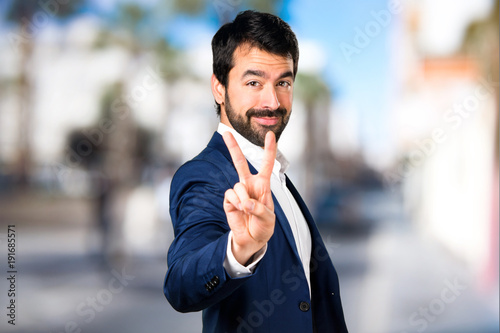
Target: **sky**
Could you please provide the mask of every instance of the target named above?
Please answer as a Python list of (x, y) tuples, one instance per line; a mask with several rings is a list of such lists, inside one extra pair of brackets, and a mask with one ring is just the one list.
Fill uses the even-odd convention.
[[(354, 129), (358, 148), (373, 158), (389, 154), (393, 147), (394, 138), (391, 129), (391, 101), (398, 89), (394, 85), (394, 63), (398, 48), (396, 34), (402, 23), (403, 17), (403, 8), (411, 1), (401, 0), (361, 0), (357, 1), (341, 0), (317, 0), (313, 1), (289, 0), (281, 15), (291, 26), (297, 35), (301, 49), (301, 58), (299, 62), (299, 71), (309, 71), (317, 73), (329, 84), (333, 93), (334, 112), (341, 117), (352, 120), (358, 124)], [(420, 46), (430, 56), (444, 56), (452, 54), (459, 47), (467, 25), (473, 20), (483, 17), (491, 7), (493, 0), (443, 0), (437, 1), (423, 0), (421, 5), (423, 25), (420, 34)], [(175, 20), (169, 27), (169, 35), (174, 43), (183, 47), (191, 47), (200, 43), (207, 43), (217, 28), (214, 20), (194, 20), (182, 17)]]
[[(356, 130), (362, 150), (377, 151), (385, 148), (390, 142), (389, 131), (385, 130), (388, 105), (388, 94), (390, 75), (389, 71), (391, 58), (390, 54), (389, 35), (394, 26), (394, 22), (398, 19), (395, 15), (390, 14), (386, 19), (385, 27), (376, 21), (372, 13), (387, 9), (387, 2), (382, 0), (364, 1), (334, 1), (320, 0), (315, 2), (314, 6), (309, 5), (304, 1), (296, 0), (291, 2), (290, 15), (290, 23), (297, 33), (299, 40), (312, 40), (321, 45), (325, 53), (326, 60), (324, 72), (324, 79), (333, 87), (335, 106), (333, 112), (342, 113), (345, 117), (357, 119), (359, 128)], [(374, 30), (369, 30), (371, 36), (366, 35), (366, 28)], [(363, 39), (363, 35), (369, 37)]]
[[(288, 22), (298, 37), (301, 52), (298, 71), (319, 74), (331, 88), (335, 105), (333, 111), (359, 122), (359, 128), (354, 129), (359, 137), (355, 140), (367, 150), (387, 149), (390, 138), (386, 134), (390, 132), (383, 128), (387, 125), (385, 112), (389, 108), (387, 104), (390, 74), (390, 47), (388, 37), (398, 17), (388, 16), (386, 26), (382, 27), (373, 16), (372, 12), (387, 11), (387, 2), (382, 0), (362, 1), (339, 1), (317, 0), (313, 3), (300, 0), (291, 0), (280, 15)], [(185, 48), (195, 47), (200, 44), (209, 44), (211, 38), (218, 28), (215, 20), (196, 20), (185, 17), (178, 17), (169, 25), (168, 34), (174, 45)], [(367, 24), (374, 30), (365, 45), (356, 44), (359, 31), (364, 31)], [(342, 49), (340, 45), (351, 45), (357, 49), (354, 54), (348, 46)]]
[[(398, 47), (394, 34), (400, 26), (402, 18), (401, 7), (411, 0), (316, 0), (312, 1), (298, 0), (284, 0), (285, 7), (280, 15), (289, 23), (297, 35), (301, 49), (301, 58), (299, 62), (299, 71), (318, 73), (329, 85), (333, 93), (333, 112), (356, 123), (355, 133), (357, 144), (366, 153), (376, 156), (391, 150), (393, 139), (390, 128), (391, 100), (395, 94), (393, 65), (395, 51)], [(470, 21), (484, 16), (491, 7), (493, 0), (439, 0), (421, 0), (420, 4), (423, 23), (419, 36), (422, 49), (430, 56), (445, 56), (454, 52), (460, 44), (465, 29)], [(210, 39), (218, 28), (216, 17), (216, 3), (245, 4), (245, 0), (209, 0), (213, 5), (211, 16), (195, 18), (183, 16), (170, 18), (170, 23), (161, 27), (172, 43), (180, 48), (206, 50), (206, 54), (210, 53)], [(118, 2), (137, 2), (130, 0), (92, 0), (91, 10), (113, 16), (113, 10)], [(145, 5), (153, 4), (159, 0), (143, 0), (138, 2)], [(199, 62), (210, 73), (210, 66), (204, 66), (208, 63), (203, 60)]]
[[(291, 0), (287, 15), (290, 23), (300, 41), (316, 42), (325, 53), (320, 59), (325, 59), (324, 78), (334, 88), (335, 112), (357, 120), (358, 125), (357, 132), (362, 151), (373, 159), (390, 154), (395, 140), (391, 130), (391, 103), (398, 91), (394, 79), (395, 62), (400, 47), (398, 34), (404, 17), (404, 8), (413, 1), (407, 0), (361, 0), (357, 1), (341, 0), (317, 0), (313, 1)], [(419, 0), (421, 23), (418, 45), (426, 56), (433, 57), (451, 56), (460, 47), (466, 28), (472, 21), (486, 17), (493, 6), (493, 0)]]

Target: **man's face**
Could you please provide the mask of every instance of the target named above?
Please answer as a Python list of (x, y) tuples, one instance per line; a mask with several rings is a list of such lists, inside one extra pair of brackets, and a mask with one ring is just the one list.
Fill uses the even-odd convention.
[(254, 47), (250, 49), (246, 44), (236, 49), (233, 56), (234, 66), (229, 72), (228, 83), (224, 90), (224, 99), (221, 105), (221, 122), (231, 127), (254, 144), (263, 147), (266, 133), (271, 130), (275, 133), (278, 140), (288, 122), (291, 111), (293, 95), (293, 63), (292, 59), (271, 54)]

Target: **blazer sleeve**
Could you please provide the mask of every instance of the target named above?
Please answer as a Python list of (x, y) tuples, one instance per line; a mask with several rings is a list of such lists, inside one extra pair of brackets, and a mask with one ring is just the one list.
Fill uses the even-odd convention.
[(251, 276), (240, 278), (231, 278), (226, 272), (223, 265), (226, 254), (228, 235), (230, 231), (223, 208), (224, 192), (229, 188), (233, 186), (223, 171), (221, 166), (204, 160), (192, 160), (181, 167), (176, 173), (172, 181), (170, 195), (170, 212), (174, 230), (175, 238), (168, 252), (168, 268), (164, 284), (164, 293), (170, 303), (177, 311), (184, 312), (199, 311), (219, 302), (230, 294)]

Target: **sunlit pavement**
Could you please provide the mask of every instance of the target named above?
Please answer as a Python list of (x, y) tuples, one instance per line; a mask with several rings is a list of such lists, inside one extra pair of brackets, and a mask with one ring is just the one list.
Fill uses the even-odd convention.
[(491, 333), (499, 331), (498, 318), (498, 290), (479, 290), (476, 279), (459, 263), (453, 259), (443, 248), (429, 240), (420, 239), (412, 233), (394, 226), (387, 226), (388, 230), (380, 230), (365, 240), (344, 240), (337, 243), (332, 251), (340, 279), (345, 315), (351, 332), (382, 333), (386, 332), (393, 333), (427, 332), (440, 333)]
[(324, 233), (330, 253), (339, 274), (346, 321), (351, 332), (372, 333), (405, 333), (416, 332), (449, 333), (491, 333), (499, 331), (498, 314), (498, 287), (482, 286), (466, 267), (435, 241), (431, 239), (425, 239), (412, 229), (401, 208), (402, 204), (395, 193), (382, 193), (372, 204), (378, 206), (378, 225), (367, 235), (356, 235), (346, 236)]
[[(181, 314), (174, 311), (167, 302), (162, 292), (162, 282), (165, 272), (165, 260), (158, 258), (141, 258), (118, 260), (109, 266), (97, 256), (76, 255), (76, 253), (40, 256), (33, 253), (29, 256), (20, 256), (20, 263), (18, 273), (18, 285), (19, 295), (17, 299), (18, 308), (15, 328), (5, 322), (1, 323), (1, 332), (81, 332), (109, 332), (201, 332), (201, 314)], [(57, 238), (44, 235), (29, 235), (24, 231), (24, 236), (20, 237), (20, 244), (24, 244), (34, 237)]]
[[(126, 333), (159, 332), (190, 333), (201, 332), (201, 313), (181, 314), (172, 309), (161, 292), (166, 266), (165, 256), (116, 256), (107, 263), (89, 251), (88, 239), (93, 235), (91, 229), (82, 225), (62, 226), (55, 224), (45, 227), (17, 224), (17, 241), (18, 265), (16, 326), (8, 325), (4, 314), (0, 326), (0, 332), (97, 332), (117, 332)], [(323, 230), (324, 239), (339, 274), (346, 319), (351, 332), (370, 333), (440, 332), (445, 333), (481, 333), (498, 332), (498, 291), (478, 290), (478, 282), (463, 266), (432, 240), (420, 239), (405, 222), (399, 211), (388, 208), (381, 225), (370, 232), (345, 234), (336, 230)], [(0, 283), (0, 304), (7, 304), (6, 281)], [(0, 270), (6, 271), (4, 259)], [(2, 238), (2, 248), (6, 244)]]

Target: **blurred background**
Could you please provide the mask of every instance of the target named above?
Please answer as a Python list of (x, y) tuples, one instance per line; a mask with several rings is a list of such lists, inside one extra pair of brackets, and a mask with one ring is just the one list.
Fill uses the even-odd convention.
[[(0, 277), (0, 332), (201, 332), (201, 313), (179, 314), (172, 309), (162, 294), (168, 247), (173, 237), (168, 211), (169, 181), (177, 168), (204, 148), (218, 124), (210, 88), (211, 60), (210, 40), (219, 27), (245, 8), (275, 13), (288, 22), (297, 35), (301, 51), (292, 118), (278, 146), (291, 162), (289, 174), (311, 209), (339, 274), (346, 319), (351, 332), (370, 333), (404, 333), (417, 332), (486, 333), (499, 331), (498, 298), (498, 210), (499, 6), (497, 0), (365, 0), (361, 1), (249, 0), (1, 0), (0, 5), (0, 228)], [(9, 224), (16, 232), (16, 326), (8, 324), (7, 236)]]

